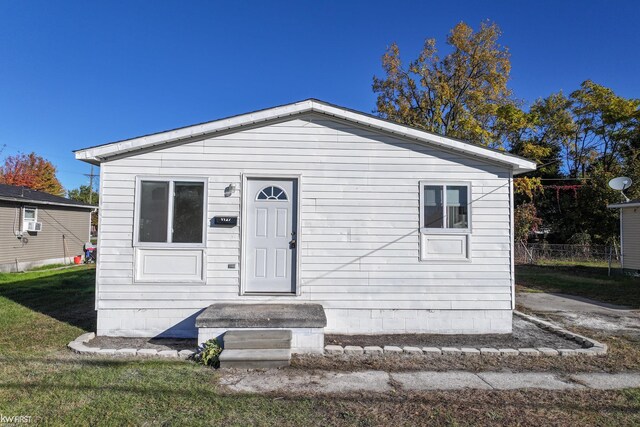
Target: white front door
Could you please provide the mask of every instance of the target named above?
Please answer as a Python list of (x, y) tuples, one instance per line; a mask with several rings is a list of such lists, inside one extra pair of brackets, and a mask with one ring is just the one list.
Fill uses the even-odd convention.
[(246, 257), (244, 264), (245, 292), (252, 293), (295, 293), (296, 272), (297, 188), (297, 180), (291, 179), (248, 179), (245, 194), (246, 208), (246, 217), (243, 221), (246, 227), (244, 252)]

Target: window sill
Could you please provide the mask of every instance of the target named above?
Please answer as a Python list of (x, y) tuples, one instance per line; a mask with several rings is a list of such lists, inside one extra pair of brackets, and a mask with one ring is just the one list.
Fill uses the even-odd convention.
[(143, 249), (168, 249), (206, 249), (206, 244), (180, 243), (161, 243), (141, 242), (136, 243), (132, 243), (134, 248)]
[(432, 235), (436, 234), (445, 235), (468, 235), (472, 234), (471, 229), (467, 229), (445, 228), (421, 228), (419, 233), (426, 235)]

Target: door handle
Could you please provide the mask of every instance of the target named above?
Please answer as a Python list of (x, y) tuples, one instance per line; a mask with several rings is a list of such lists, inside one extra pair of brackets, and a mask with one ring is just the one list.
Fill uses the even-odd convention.
[(292, 238), (290, 242), (289, 243), (289, 248), (291, 249), (295, 249), (296, 247), (297, 242), (296, 239), (296, 232), (292, 232), (291, 234)]

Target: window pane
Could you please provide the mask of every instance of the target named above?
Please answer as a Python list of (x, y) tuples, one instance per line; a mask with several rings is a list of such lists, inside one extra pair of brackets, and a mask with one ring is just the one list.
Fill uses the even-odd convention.
[(176, 182), (175, 187), (174, 204), (173, 231), (172, 242), (183, 243), (202, 243), (203, 223), (203, 206), (204, 184), (191, 182)]
[(443, 186), (424, 186), (424, 228), (443, 228), (444, 224), (443, 217), (443, 204), (442, 200), (443, 196)]
[(169, 182), (163, 182), (143, 181), (141, 184), (140, 209), (139, 232), (139, 242), (167, 242), (168, 205)]
[(466, 186), (447, 186), (447, 228), (468, 228), (468, 196), (467, 194), (468, 190)]
[(25, 208), (24, 211), (24, 220), (27, 221), (29, 220), (34, 221), (36, 217), (36, 210), (32, 208)]

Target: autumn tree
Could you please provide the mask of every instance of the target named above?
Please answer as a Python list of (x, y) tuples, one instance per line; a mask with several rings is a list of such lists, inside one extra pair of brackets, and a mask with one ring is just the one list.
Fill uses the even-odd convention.
[(565, 148), (565, 154), (571, 176), (586, 176), (586, 171), (589, 165), (599, 162), (603, 170), (609, 172), (621, 160), (620, 154), (625, 145), (629, 144), (633, 135), (640, 123), (640, 100), (634, 99), (627, 99), (617, 95), (611, 89), (587, 80), (581, 84), (579, 89), (571, 93), (570, 97), (575, 126), (574, 132)]
[(587, 178), (594, 165), (598, 164), (601, 171), (606, 172), (612, 171), (632, 150), (631, 142), (640, 122), (640, 100), (624, 98), (615, 94), (612, 90), (586, 79), (579, 88), (566, 97), (561, 91), (534, 102), (529, 111), (525, 112), (514, 106), (502, 107), (499, 112), (498, 127), (505, 142), (513, 153), (534, 159), (547, 168), (538, 173), (559, 176), (563, 174), (572, 178)]
[(461, 22), (453, 28), (447, 38), (447, 43), (453, 51), (442, 58), (438, 56), (435, 39), (427, 39), (419, 56), (405, 67), (401, 60), (399, 47), (394, 42), (381, 59), (385, 74), (383, 78), (373, 77), (373, 89), (377, 96), (377, 113), (384, 118), (447, 136), (460, 138), (486, 146), (496, 146), (501, 142), (496, 129), (498, 109), (515, 104), (507, 84), (511, 67), (508, 49), (497, 42), (502, 32), (495, 23), (482, 23), (479, 31), (475, 32), (470, 26)]
[(563, 149), (569, 143), (574, 127), (573, 116), (571, 110), (571, 101), (560, 93), (535, 101), (527, 112), (514, 105), (504, 106), (499, 109), (496, 129), (504, 145), (513, 153), (536, 161), (538, 167), (536, 171), (529, 175), (547, 178), (556, 178), (562, 175), (563, 162), (561, 156)]
[(526, 243), (531, 233), (537, 231), (542, 224), (542, 220), (538, 215), (537, 209), (534, 203), (536, 196), (544, 193), (543, 186), (540, 178), (521, 178), (514, 181), (514, 193), (518, 200), (517, 206), (515, 208), (514, 214), (515, 242)]
[[(609, 204), (619, 201), (620, 195), (608, 187), (607, 182), (615, 176), (626, 175), (635, 179), (640, 172), (639, 144), (640, 140), (640, 101), (619, 96), (610, 89), (588, 80), (568, 96), (559, 92), (535, 101), (527, 112), (515, 107), (503, 107), (499, 113), (499, 123), (501, 134), (513, 153), (535, 159), (539, 166), (538, 170), (518, 180), (526, 181), (536, 176), (545, 178), (545, 192), (533, 201), (520, 201), (522, 205), (534, 203), (537, 215), (543, 219), (545, 227), (551, 230), (553, 241), (566, 242), (577, 236), (588, 236), (594, 243), (610, 243), (618, 237), (618, 211), (605, 208)], [(630, 195), (638, 190), (632, 187)]]
[(20, 153), (14, 156), (9, 156), (5, 159), (5, 163), (0, 169), (0, 183), (18, 186), (23, 186), (35, 190), (61, 196), (64, 195), (64, 189), (61, 184), (56, 175), (56, 168), (51, 162), (33, 152), (29, 154)]
[(447, 36), (448, 54), (440, 57), (434, 39), (427, 39), (417, 58), (407, 63), (402, 63), (399, 46), (393, 43), (382, 57), (384, 77), (373, 77), (373, 91), (377, 96), (376, 111), (381, 117), (432, 132), (491, 147), (500, 147), (535, 161), (538, 166), (536, 170), (514, 180), (516, 208), (515, 213), (517, 240), (526, 241), (533, 231), (542, 226), (551, 232), (550, 239), (559, 242), (575, 241), (575, 236), (588, 237), (595, 243), (610, 243), (617, 237), (617, 211), (605, 206), (620, 199), (620, 195), (607, 186), (609, 178), (622, 175), (631, 177), (637, 184), (628, 190), (628, 197), (640, 197), (640, 100), (621, 97), (611, 89), (586, 79), (579, 88), (567, 94), (560, 92), (538, 99), (528, 106), (514, 98), (507, 85), (510, 72), (509, 50), (499, 44), (501, 33), (497, 24), (486, 22), (476, 31), (464, 23), (457, 24)]

